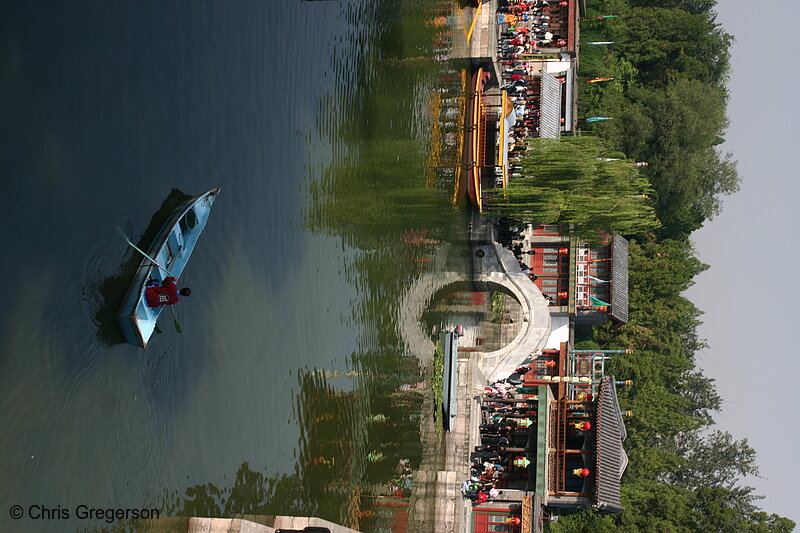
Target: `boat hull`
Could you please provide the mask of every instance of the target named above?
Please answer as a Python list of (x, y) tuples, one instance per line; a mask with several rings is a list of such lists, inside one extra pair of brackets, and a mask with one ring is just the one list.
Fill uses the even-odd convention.
[(154, 239), (153, 243), (146, 253), (167, 271), (155, 265), (149, 259), (144, 258), (137, 269), (134, 278), (121, 306), (117, 319), (126, 342), (145, 348), (156, 327), (157, 320), (165, 307), (151, 308), (145, 302), (145, 285), (150, 278), (160, 282), (168, 276), (180, 277), (184, 270), (209, 217), (211, 209), (220, 189), (214, 188), (185, 202), (175, 210)]

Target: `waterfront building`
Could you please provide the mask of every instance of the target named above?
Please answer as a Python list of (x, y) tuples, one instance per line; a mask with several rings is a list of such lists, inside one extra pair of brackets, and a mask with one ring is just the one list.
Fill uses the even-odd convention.
[(604, 237), (593, 243), (582, 242), (574, 236), (564, 235), (556, 224), (529, 228), (526, 234), (526, 250), (521, 259), (535, 277), (534, 282), (548, 300), (551, 317), (571, 317), (575, 325), (596, 325), (611, 322), (618, 327), (628, 322), (628, 241), (618, 234)]
[[(543, 519), (568, 511), (593, 508), (602, 513), (622, 512), (620, 501), (620, 480), (629, 461), (622, 445), (627, 436), (623, 419), (628, 413), (621, 412), (617, 397), (617, 385), (630, 384), (605, 375), (605, 363), (611, 352), (586, 352), (569, 350), (565, 342), (558, 350), (547, 350), (531, 364), (524, 376), (520, 396), (498, 403), (504, 409), (514, 405), (514, 412), (523, 414), (505, 415), (504, 424), (524, 416), (525, 424), (517, 422), (506, 451), (504, 470), (495, 485), (503, 492), (495, 499), (475, 505), (472, 510), (472, 532), (506, 531), (510, 533), (527, 533), (541, 531)], [(497, 399), (485, 399), (484, 416), (495, 418)]]

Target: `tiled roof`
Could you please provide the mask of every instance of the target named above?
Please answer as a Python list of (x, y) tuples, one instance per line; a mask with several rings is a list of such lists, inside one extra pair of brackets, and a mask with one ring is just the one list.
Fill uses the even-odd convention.
[(611, 255), (612, 259), (611, 266), (611, 310), (610, 315), (612, 319), (619, 323), (623, 324), (628, 322), (629, 301), (628, 294), (628, 241), (616, 233), (612, 238), (611, 249)]
[(623, 448), (622, 444), (627, 436), (617, 398), (614, 377), (606, 376), (601, 380), (599, 394), (597, 402), (597, 450), (595, 506), (602, 512), (609, 513), (623, 511), (620, 501), (620, 480), (628, 463), (628, 458)]
[(541, 78), (540, 101), (540, 127), (539, 136), (542, 138), (559, 139), (561, 128), (561, 114), (562, 86), (561, 82), (552, 75), (546, 72), (542, 72)]

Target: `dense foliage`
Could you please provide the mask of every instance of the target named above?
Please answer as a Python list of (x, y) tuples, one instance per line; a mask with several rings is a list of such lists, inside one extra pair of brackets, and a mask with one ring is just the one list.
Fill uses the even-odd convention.
[[(581, 51), (581, 81), (597, 76), (614, 77), (612, 83), (580, 85), (579, 110), (581, 116), (606, 116), (614, 119), (586, 126), (635, 161), (646, 161), (650, 164), (643, 172), (649, 179), (657, 194), (656, 210), (662, 223), (660, 236), (686, 236), (719, 211), (721, 196), (738, 190), (738, 175), (730, 154), (720, 152), (718, 148), (728, 124), (726, 114), (729, 49), (733, 39), (715, 20), (714, 0), (654, 2), (643, 0), (604, 0), (590, 4), (589, 12), (581, 26), (582, 38), (588, 41), (612, 41), (612, 47), (584, 46)], [(600, 20), (596, 17), (606, 13), (618, 14), (618, 18)]]
[[(728, 57), (732, 38), (715, 21), (714, 0), (603, 0), (589, 4), (589, 13), (582, 26), (582, 40), (614, 41), (613, 48), (582, 47), (582, 79), (598, 76), (614, 76), (613, 83), (581, 86), (580, 108), (583, 116), (600, 115), (615, 118), (591, 127), (612, 148), (651, 165), (643, 172), (656, 192), (655, 210), (662, 226), (630, 242), (630, 322), (623, 328), (598, 327), (583, 334), (578, 347), (632, 348), (635, 355), (613, 358), (609, 370), (618, 377), (634, 380), (634, 386), (619, 389), (622, 407), (633, 411), (626, 448), (631, 460), (622, 483), (623, 513), (607, 517), (589, 511), (565, 517), (548, 528), (553, 532), (791, 532), (795, 525), (791, 520), (762, 512), (752, 488), (741, 485), (744, 477), (758, 475), (755, 452), (745, 440), (737, 441), (729, 433), (714, 429), (713, 415), (722, 403), (712, 381), (696, 367), (695, 356), (706, 345), (697, 333), (701, 312), (681, 294), (693, 283), (693, 277), (706, 269), (693, 252), (688, 235), (719, 210), (721, 195), (737, 190), (738, 176), (730, 155), (717, 151), (727, 124), (726, 116)], [(601, 14), (618, 14), (619, 18), (598, 20)]]
[(609, 152), (601, 139), (593, 136), (566, 137), (560, 141), (545, 139), (530, 139), (522, 163), (522, 177), (512, 180), (508, 189), (487, 200), (486, 211), (493, 214), (512, 218), (536, 225), (554, 223), (572, 226), (577, 232), (594, 236), (599, 231), (614, 231), (625, 234), (641, 234), (659, 227), (650, 198), (653, 192), (647, 180), (627, 161), (602, 161)]
[(554, 532), (614, 531), (633, 532), (790, 532), (795, 527), (791, 520), (761, 512), (752, 488), (740, 485), (742, 476), (758, 475), (755, 452), (745, 440), (737, 441), (729, 433), (715, 429), (712, 415), (722, 404), (713, 382), (696, 368), (695, 355), (705, 345), (697, 333), (701, 311), (680, 294), (692, 284), (692, 278), (707, 268), (696, 258), (687, 238), (657, 240), (653, 236), (630, 243), (630, 321), (625, 327), (615, 330), (599, 326), (578, 343), (580, 347), (631, 347), (634, 355), (616, 357), (610, 362), (609, 371), (616, 376), (634, 380), (634, 386), (618, 389), (622, 406), (634, 412), (634, 417), (626, 422), (629, 435), (624, 446), (631, 460), (622, 483), (622, 503), (627, 509), (619, 515), (599, 516), (594, 513), (582, 513), (564, 517), (549, 529)]

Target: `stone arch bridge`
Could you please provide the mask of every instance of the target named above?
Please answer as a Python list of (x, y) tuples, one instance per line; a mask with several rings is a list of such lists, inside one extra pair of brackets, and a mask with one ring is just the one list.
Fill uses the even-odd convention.
[[(531, 359), (531, 354), (543, 347), (550, 333), (550, 316), (547, 303), (538, 287), (522, 272), (513, 253), (490, 239), (483, 239), (472, 246), (474, 273), (471, 277), (462, 272), (443, 272), (435, 268), (434, 272), (423, 274), (408, 290), (400, 303), (400, 314), (399, 321), (401, 334), (411, 352), (423, 358), (428, 354), (433, 354), (435, 347), (428, 333), (423, 329), (422, 316), (436, 294), (447, 286), (469, 285), (471, 289), (502, 292), (516, 299), (521, 306), (523, 319), (522, 324), (514, 339), (501, 349), (490, 352), (480, 352), (478, 367), (489, 382), (506, 377), (516, 368)], [(450, 248), (442, 246), (435, 255), (433, 264), (443, 264)]]

